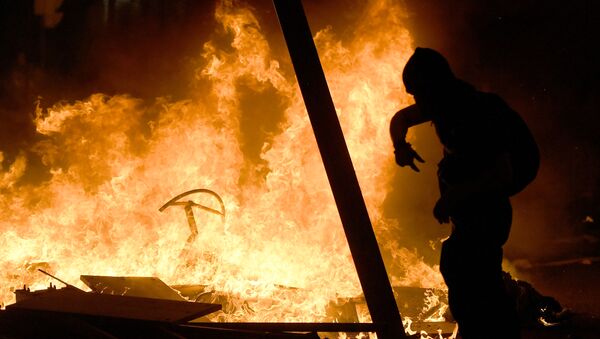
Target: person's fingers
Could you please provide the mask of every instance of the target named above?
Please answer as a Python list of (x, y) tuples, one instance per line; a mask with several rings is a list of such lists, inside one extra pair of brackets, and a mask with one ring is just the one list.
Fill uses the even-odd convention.
[(422, 163), (424, 163), (425, 162), (415, 150), (414, 153), (414, 158), (418, 161)]
[(409, 164), (410, 168), (414, 170), (416, 172), (420, 172), (419, 168), (413, 163), (415, 162)]

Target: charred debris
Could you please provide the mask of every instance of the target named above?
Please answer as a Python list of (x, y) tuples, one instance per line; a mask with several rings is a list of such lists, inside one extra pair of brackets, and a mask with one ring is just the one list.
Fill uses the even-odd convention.
[[(145, 337), (166, 338), (319, 338), (317, 333), (350, 332), (373, 332), (377, 330), (374, 323), (359, 323), (357, 309), (366, 305), (363, 297), (342, 298), (330, 303), (328, 309), (329, 323), (231, 323), (211, 322), (207, 316), (217, 312), (233, 312), (236, 305), (243, 304), (235, 297), (216, 291), (209, 291), (205, 285), (179, 285), (169, 286), (156, 277), (118, 277), (83, 275), (79, 278), (92, 290), (87, 292), (52, 276), (67, 286), (60, 288), (51, 283), (47, 289), (32, 291), (26, 286), (15, 291), (16, 302), (0, 312), (0, 338), (60, 337), (111, 338)], [(415, 288), (398, 288), (397, 295), (405, 300), (403, 309), (418, 309), (427, 290)], [(441, 327), (451, 334), (453, 324), (424, 323), (419, 326), (433, 331)]]
[[(319, 334), (329, 338), (337, 338), (337, 332), (347, 332), (351, 338), (361, 332), (373, 332), (379, 330), (380, 324), (359, 322), (358, 309), (366, 308), (365, 297), (339, 298), (328, 305), (326, 323), (236, 323), (212, 322), (209, 316), (221, 312), (234, 312), (239, 305), (249, 305), (238, 297), (210, 289), (205, 285), (168, 285), (156, 277), (120, 277), (83, 275), (79, 278), (92, 290), (86, 292), (56, 277), (65, 287), (60, 288), (52, 284), (47, 289), (32, 291), (26, 286), (15, 291), (16, 301), (0, 312), (0, 338), (74, 337), (97, 338), (118, 338), (141, 337), (166, 338), (319, 338)], [(450, 336), (455, 326), (446, 307), (447, 299), (445, 291), (412, 287), (397, 287), (393, 288), (396, 302), (404, 316), (415, 320), (407, 329), (407, 333), (440, 332), (446, 336)], [(564, 310), (555, 299), (542, 295), (527, 283), (515, 280), (506, 273), (505, 280), (512, 297), (516, 298), (523, 327), (558, 326), (564, 317)], [(421, 334), (414, 334), (415, 339)]]

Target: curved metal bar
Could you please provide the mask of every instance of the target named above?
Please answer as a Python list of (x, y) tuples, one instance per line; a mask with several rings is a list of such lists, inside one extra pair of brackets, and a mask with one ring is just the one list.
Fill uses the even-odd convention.
[[(221, 197), (215, 192), (211, 190), (207, 189), (194, 189), (180, 194), (169, 200), (169, 201), (159, 208), (160, 213), (169, 207), (178, 205), (181, 206), (191, 206), (198, 207), (206, 211), (225, 217), (225, 208), (224, 203)], [(220, 203), (221, 211), (196, 203), (192, 201), (177, 201), (181, 198), (194, 193), (205, 193), (210, 195), (214, 197)]]

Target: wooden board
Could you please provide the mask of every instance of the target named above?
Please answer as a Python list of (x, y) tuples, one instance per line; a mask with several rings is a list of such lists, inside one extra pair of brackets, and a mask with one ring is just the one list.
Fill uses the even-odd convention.
[(202, 303), (124, 296), (84, 292), (73, 288), (65, 288), (61, 289), (50, 289), (46, 292), (7, 306), (7, 310), (22, 310), (45, 311), (116, 318), (174, 323), (180, 323), (195, 319), (217, 311), (221, 309), (221, 305), (217, 304)]

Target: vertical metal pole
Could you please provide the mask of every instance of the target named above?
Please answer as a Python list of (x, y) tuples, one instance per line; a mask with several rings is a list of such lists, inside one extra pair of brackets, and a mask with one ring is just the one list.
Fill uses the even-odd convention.
[(401, 318), (377, 243), (375, 236), (341, 128), (305, 14), (300, 0), (274, 0), (274, 4), (295, 71), (297, 78), (336, 203), (371, 317), (374, 323), (385, 324), (385, 330), (378, 331), (378, 338), (406, 338)]

